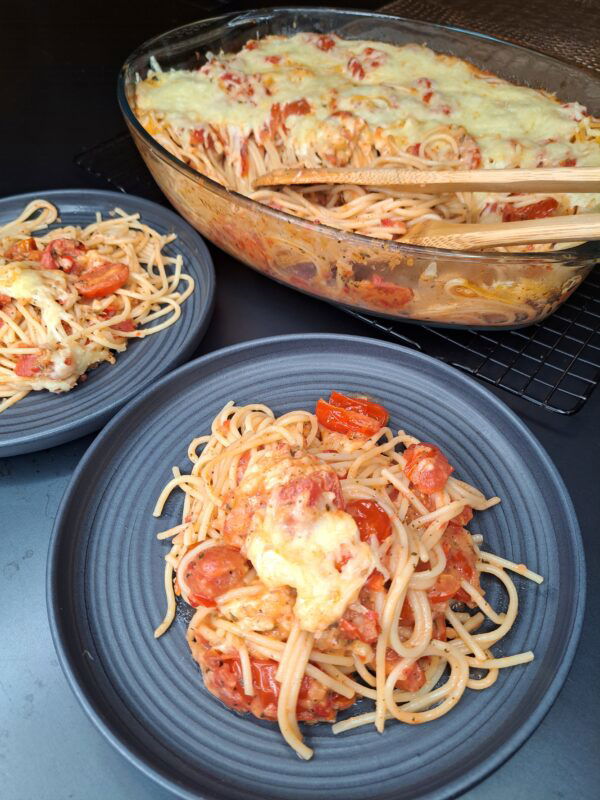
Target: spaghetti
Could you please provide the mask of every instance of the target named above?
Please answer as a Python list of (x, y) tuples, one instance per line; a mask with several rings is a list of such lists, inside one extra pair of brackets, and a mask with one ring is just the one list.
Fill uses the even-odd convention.
[[(540, 584), (543, 578), (523, 566), (488, 553), (465, 528), (474, 514), (500, 502), (452, 476), (453, 469), (438, 447), (389, 428), (387, 411), (377, 403), (333, 392), (328, 403), (319, 399), (315, 414), (297, 409), (277, 418), (269, 407), (256, 404), (237, 407), (230, 401), (212, 422), (211, 433), (193, 440), (187, 450), (193, 469), (186, 475), (175, 468), (153, 511), (159, 517), (173, 489), (184, 490), (182, 522), (158, 536), (172, 541), (164, 569), (168, 612), (154, 633), (158, 638), (169, 628), (176, 614), (177, 597), (196, 609), (186, 637), (207, 689), (231, 708), (278, 722), (284, 739), (304, 759), (313, 754), (304, 741), (297, 722), (331, 722), (335, 734), (368, 723), (382, 732), (388, 719), (415, 724), (434, 720), (453, 709), (466, 689), (483, 690), (496, 682), (500, 669), (532, 661), (532, 651), (496, 658), (491, 649), (508, 634), (518, 615), (518, 598), (510, 570)], [(500, 613), (486, 601), (480, 579), (485, 573), (503, 584), (508, 598), (507, 609)], [(337, 722), (337, 714), (362, 698), (374, 700), (375, 710)]]
[(84, 228), (70, 225), (39, 234), (58, 221), (58, 210), (50, 203), (42, 199), (31, 201), (16, 219), (0, 227), (0, 399), (0, 413), (23, 398), (31, 391), (44, 390), (63, 392), (72, 389), (89, 368), (104, 362), (115, 363), (115, 353), (124, 351), (131, 339), (139, 339), (163, 330), (179, 320), (182, 304), (194, 289), (194, 279), (183, 271), (182, 256), (167, 256), (162, 249), (176, 238), (174, 234), (163, 235), (142, 222), (139, 214), (129, 214), (117, 208), (104, 221), (98, 213), (96, 220)]
[[(397, 46), (381, 42), (343, 39), (333, 34), (300, 33), (291, 37), (273, 36), (248, 41), (238, 53), (206, 53), (206, 61), (199, 69), (161, 71), (156, 61), (136, 91), (135, 112), (148, 132), (166, 149), (204, 175), (259, 202), (301, 218), (343, 230), (389, 240), (400, 240), (409, 228), (432, 218), (462, 222), (516, 220), (594, 210), (600, 202), (599, 195), (522, 195), (459, 192), (436, 195), (378, 187), (316, 185), (254, 189), (253, 180), (272, 169), (297, 166), (398, 166), (421, 170), (556, 166), (600, 166), (600, 124), (579, 103), (560, 103), (551, 94), (511, 84), (458, 58), (437, 54), (420, 45)], [(553, 245), (530, 245), (526, 249), (546, 250)]]

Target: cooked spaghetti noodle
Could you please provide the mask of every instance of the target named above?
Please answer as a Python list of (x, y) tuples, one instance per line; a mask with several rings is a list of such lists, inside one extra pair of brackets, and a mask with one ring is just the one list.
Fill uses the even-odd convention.
[[(343, 39), (333, 34), (300, 33), (291, 37), (273, 36), (248, 41), (238, 53), (206, 53), (206, 62), (198, 69), (162, 71), (156, 61), (136, 90), (135, 111), (147, 131), (171, 153), (203, 174), (262, 203), (310, 221), (378, 238), (401, 240), (408, 228), (431, 218), (467, 222), (526, 219), (596, 209), (600, 202), (599, 195), (522, 195), (461, 192), (438, 194), (399, 191), (392, 187), (309, 185), (255, 190), (253, 180), (270, 170), (290, 166), (398, 166), (421, 170), (556, 166), (600, 166), (600, 121), (592, 118), (578, 102), (560, 104), (552, 94), (512, 84), (457, 58), (439, 54), (416, 44), (397, 46), (382, 42)], [(531, 245), (524, 249), (546, 250), (552, 245)]]
[[(495, 658), (491, 648), (508, 634), (518, 615), (518, 598), (510, 570), (541, 584), (543, 578), (525, 567), (484, 551), (480, 536), (471, 536), (465, 527), (474, 514), (500, 502), (450, 475), (454, 470), (437, 447), (389, 427), (386, 409), (370, 401), (333, 392), (329, 403), (319, 399), (315, 414), (297, 409), (277, 418), (268, 406), (227, 404), (213, 421), (210, 434), (193, 439), (187, 451), (193, 467), (186, 475), (175, 468), (153, 511), (158, 517), (174, 489), (184, 490), (182, 522), (157, 536), (172, 543), (164, 565), (168, 612), (154, 633), (158, 638), (169, 628), (176, 614), (177, 597), (196, 609), (186, 635), (193, 656), (201, 668), (206, 688), (232, 709), (278, 722), (284, 738), (302, 758), (311, 758), (312, 750), (305, 744), (297, 722), (334, 722), (338, 713), (362, 698), (374, 700), (375, 710), (333, 724), (335, 734), (368, 722), (382, 732), (388, 719), (414, 724), (432, 721), (453, 709), (466, 689), (483, 690), (497, 681), (500, 669), (532, 661), (532, 651)], [(479, 579), (485, 573), (501, 582), (509, 599), (502, 613), (489, 605)]]
[(124, 351), (131, 339), (139, 339), (163, 330), (179, 320), (182, 304), (194, 289), (194, 279), (183, 271), (182, 256), (167, 256), (162, 249), (176, 238), (174, 234), (163, 235), (142, 222), (139, 214), (128, 214), (117, 207), (107, 220), (97, 214), (95, 221), (83, 228), (70, 225), (39, 234), (58, 221), (58, 210), (50, 203), (42, 199), (32, 201), (16, 219), (0, 227), (0, 399), (0, 413), (33, 391), (45, 389), (55, 393), (71, 390), (90, 367), (106, 362), (115, 363), (114, 353)]

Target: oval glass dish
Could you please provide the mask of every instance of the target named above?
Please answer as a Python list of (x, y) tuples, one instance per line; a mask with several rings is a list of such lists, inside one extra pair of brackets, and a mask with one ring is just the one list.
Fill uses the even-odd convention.
[[(165, 69), (196, 69), (205, 61), (204, 52), (239, 51), (247, 40), (272, 34), (290, 35), (303, 31), (335, 33), (346, 39), (372, 39), (394, 44), (423, 43), (435, 51), (460, 57), (511, 82), (556, 93), (560, 100), (584, 103), (592, 114), (600, 115), (600, 82), (585, 71), (526, 49), (468, 31), (378, 14), (328, 9), (280, 8), (229, 14), (180, 27), (146, 42), (128, 58), (119, 75), (118, 97), (128, 128), (146, 164), (162, 191), (180, 214), (212, 242), (260, 272), (314, 296), (389, 318), (451, 327), (516, 328), (541, 321), (561, 305), (600, 259), (599, 242), (546, 253), (461, 252), (405, 244), (345, 232), (281, 212), (227, 189), (188, 166), (165, 149), (141, 125), (134, 112), (136, 82), (147, 75), (151, 56)], [(406, 286), (413, 292), (408, 303)]]

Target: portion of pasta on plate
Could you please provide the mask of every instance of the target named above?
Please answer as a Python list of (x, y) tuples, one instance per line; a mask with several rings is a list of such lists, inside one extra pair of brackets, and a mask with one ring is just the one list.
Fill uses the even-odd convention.
[[(518, 614), (518, 597), (509, 569), (540, 584), (543, 579), (528, 568), (482, 550), (482, 538), (466, 530), (474, 511), (484, 511), (499, 502), (453, 476), (454, 469), (437, 446), (390, 428), (387, 409), (372, 400), (332, 392), (329, 401), (319, 399), (315, 413), (298, 409), (277, 417), (269, 407), (258, 404), (237, 407), (230, 401), (212, 422), (211, 433), (192, 440), (187, 451), (193, 465), (189, 475), (175, 468), (153, 511), (159, 517), (174, 488), (185, 492), (181, 523), (157, 536), (173, 543), (164, 566), (168, 611), (154, 634), (161, 637), (175, 618), (178, 597), (195, 610), (186, 634), (192, 655), (201, 668), (206, 688), (233, 710), (278, 722), (284, 738), (303, 759), (314, 754), (304, 741), (297, 722), (330, 722), (335, 734), (370, 722), (381, 732), (389, 719), (415, 725), (439, 718), (459, 702), (466, 689), (485, 689), (498, 680), (500, 669), (532, 661), (532, 651), (496, 657), (491, 648), (508, 634)], [(481, 575), (492, 576), (504, 586), (508, 599), (505, 612), (496, 611), (486, 600)], [(374, 710), (335, 722), (337, 715), (364, 697), (375, 701)]]
[(162, 234), (142, 222), (139, 214), (129, 214), (118, 208), (104, 220), (99, 213), (86, 227), (73, 226), (53, 227), (59, 220), (57, 208), (44, 199), (31, 201), (16, 219), (0, 227), (0, 413), (33, 391), (65, 392), (71, 390), (90, 368), (104, 362), (115, 363), (115, 353), (124, 351), (131, 339), (139, 339), (163, 330), (177, 321), (181, 313), (181, 305), (194, 289), (194, 279), (183, 271), (182, 257), (166, 255), (163, 248), (176, 238), (174, 234)]

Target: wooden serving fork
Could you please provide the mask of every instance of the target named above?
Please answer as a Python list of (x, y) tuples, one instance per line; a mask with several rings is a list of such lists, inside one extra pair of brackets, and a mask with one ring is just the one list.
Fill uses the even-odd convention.
[(496, 246), (557, 242), (581, 242), (600, 239), (600, 213), (589, 213), (510, 222), (469, 224), (430, 220), (411, 228), (407, 234), (400, 239), (401, 242), (439, 248), (461, 250), (479, 249)]
[(364, 168), (345, 167), (341, 168), (300, 168), (278, 169), (261, 176), (254, 181), (254, 187), (285, 185), (326, 184), (351, 184), (369, 186), (392, 186), (397, 190), (421, 193), (441, 193), (463, 191), (528, 193), (586, 192), (600, 193), (600, 167), (564, 167), (524, 169), (424, 170), (386, 167)]

